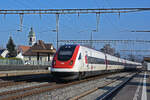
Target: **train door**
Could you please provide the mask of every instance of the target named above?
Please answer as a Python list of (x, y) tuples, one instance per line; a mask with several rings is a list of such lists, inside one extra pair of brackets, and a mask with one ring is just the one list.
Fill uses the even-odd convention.
[(78, 58), (78, 66), (80, 66), (79, 69), (80, 70), (79, 75), (79, 80), (86, 77), (85, 69), (84, 64), (84, 58), (82, 57), (84, 57), (83, 53), (80, 52)]
[(80, 70), (83, 70), (84, 68), (83, 55), (80, 51), (78, 59), (78, 65), (80, 66)]

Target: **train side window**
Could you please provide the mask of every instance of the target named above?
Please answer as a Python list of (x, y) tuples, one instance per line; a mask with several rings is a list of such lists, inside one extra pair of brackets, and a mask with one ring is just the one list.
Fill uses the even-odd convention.
[(80, 52), (78, 59), (79, 60), (83, 59), (82, 58), (82, 57)]

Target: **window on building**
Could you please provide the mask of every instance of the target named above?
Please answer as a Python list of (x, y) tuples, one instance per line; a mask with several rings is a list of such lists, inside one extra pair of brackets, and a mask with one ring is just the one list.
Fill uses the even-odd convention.
[(31, 56), (30, 55), (29, 60), (31, 60)]
[(40, 57), (40, 61), (42, 61), (42, 57)]
[(32, 38), (30, 38), (30, 41), (32, 41)]

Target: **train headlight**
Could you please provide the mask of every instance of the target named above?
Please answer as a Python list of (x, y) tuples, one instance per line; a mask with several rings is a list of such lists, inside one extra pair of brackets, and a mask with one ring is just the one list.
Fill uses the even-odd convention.
[(73, 60), (71, 60), (69, 64), (72, 65), (73, 65)]

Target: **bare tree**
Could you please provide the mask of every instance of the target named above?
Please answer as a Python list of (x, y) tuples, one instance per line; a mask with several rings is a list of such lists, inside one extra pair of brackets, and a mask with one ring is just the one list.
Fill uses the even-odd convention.
[(115, 49), (113, 48), (111, 48), (110, 44), (106, 44), (105, 46), (104, 44), (104, 47), (100, 49), (100, 51), (108, 54), (113, 55), (115, 54)]
[(121, 56), (119, 52), (118, 52), (113, 55), (120, 58)]

